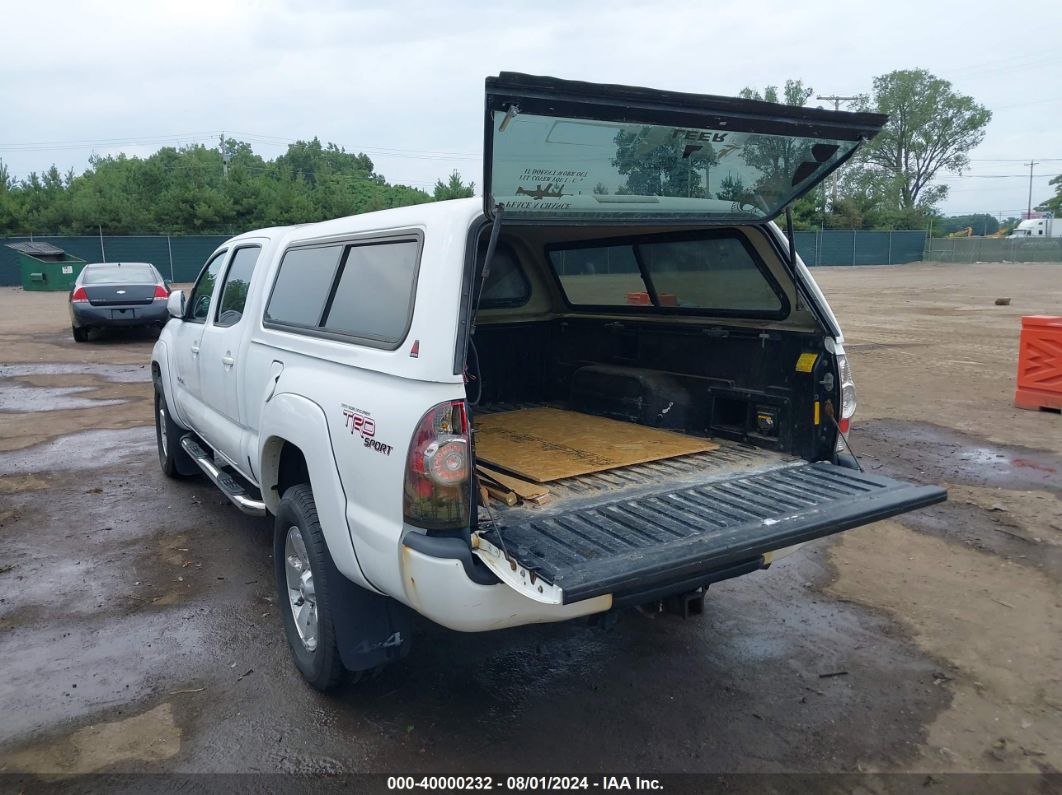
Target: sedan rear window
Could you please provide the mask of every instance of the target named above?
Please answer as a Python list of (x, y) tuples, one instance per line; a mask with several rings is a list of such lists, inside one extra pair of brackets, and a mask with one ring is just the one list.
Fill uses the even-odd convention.
[(647, 307), (672, 311), (762, 317), (781, 317), (788, 314), (788, 302), (781, 289), (743, 238), (733, 232), (720, 231), (673, 237), (663, 236), (568, 247), (553, 247), (548, 252), (550, 263), (570, 305), (590, 307)]
[(82, 284), (88, 285), (99, 284), (155, 284), (159, 278), (151, 267), (144, 265), (115, 265), (94, 265), (86, 267), (83, 271)]

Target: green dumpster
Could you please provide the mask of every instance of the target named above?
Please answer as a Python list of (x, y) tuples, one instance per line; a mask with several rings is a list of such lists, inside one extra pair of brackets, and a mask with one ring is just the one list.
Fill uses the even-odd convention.
[(86, 264), (84, 260), (73, 256), (52, 244), (37, 242), (7, 243), (8, 247), (18, 252), (23, 289), (29, 291), (68, 291)]

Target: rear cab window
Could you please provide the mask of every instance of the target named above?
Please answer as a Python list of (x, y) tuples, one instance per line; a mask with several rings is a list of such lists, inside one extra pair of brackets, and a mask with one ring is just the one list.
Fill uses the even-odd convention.
[(397, 348), (405, 338), (411, 323), (422, 241), (419, 232), (395, 237), (290, 249), (283, 257), (263, 318), (266, 327), (351, 342), (391, 350)]
[(622, 307), (716, 315), (739, 315), (745, 317), (784, 318), (790, 310), (785, 293), (744, 237), (736, 231), (720, 229), (689, 234), (665, 235), (552, 246), (547, 249), (548, 261), (568, 304), (589, 309)]

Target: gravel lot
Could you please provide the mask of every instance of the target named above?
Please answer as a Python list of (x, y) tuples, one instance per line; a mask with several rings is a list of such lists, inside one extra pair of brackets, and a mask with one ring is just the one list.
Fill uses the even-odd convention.
[(1058, 772), (1062, 758), (1062, 415), (1012, 408), (1020, 315), (1062, 313), (1062, 264), (819, 268), (815, 274), (844, 326), (861, 402), (851, 443), (869, 469), (948, 486), (949, 503), (808, 545), (770, 570), (712, 587), (704, 615), (690, 620), (630, 613), (608, 630), (577, 623), (462, 636), (421, 621), (409, 659), (330, 698), (306, 688), (288, 658), (271, 584), (270, 525), (238, 514), (204, 481), (171, 482), (161, 475), (155, 453), (148, 361), (152, 337), (121, 333), (76, 346), (69, 333), (65, 295), (0, 291), (0, 771), (45, 773), (98, 771), (439, 772), (639, 771), (644, 772), (923, 771)]

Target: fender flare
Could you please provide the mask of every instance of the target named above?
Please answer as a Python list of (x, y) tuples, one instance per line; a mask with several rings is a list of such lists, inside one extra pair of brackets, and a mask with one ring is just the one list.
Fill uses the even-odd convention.
[(381, 593), (366, 577), (358, 560), (356, 548), (346, 517), (346, 495), (335, 459), (325, 412), (317, 403), (294, 393), (277, 393), (264, 404), (261, 412), (258, 457), (263, 500), (274, 515), (281, 497), (277, 489), (281, 451), (285, 442), (297, 446), (302, 452), (308, 469), (316, 507), (330, 555), (338, 571), (347, 579), (373, 593)]
[[(171, 358), (168, 344), (161, 339), (156, 342), (152, 352), (151, 362), (152, 366), (152, 382), (157, 387), (160, 381), (166, 401), (169, 414), (183, 428), (192, 430), (190, 424), (182, 414), (176, 402), (170, 362)], [(154, 366), (158, 366), (158, 375), (154, 370)]]

